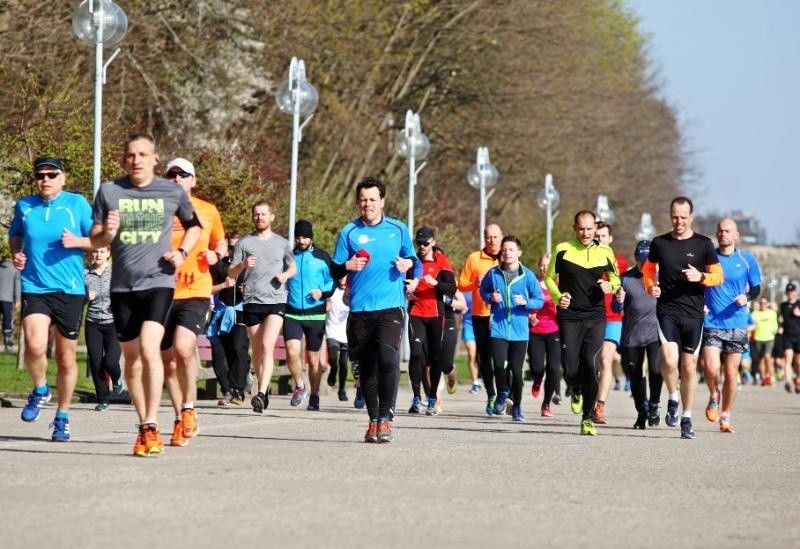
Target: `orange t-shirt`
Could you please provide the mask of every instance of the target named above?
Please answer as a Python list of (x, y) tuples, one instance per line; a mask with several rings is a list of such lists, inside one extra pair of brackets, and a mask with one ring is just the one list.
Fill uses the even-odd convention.
[[(220, 214), (214, 205), (191, 195), (190, 199), (202, 225), (201, 235), (197, 243), (176, 273), (175, 299), (202, 298), (211, 298), (213, 284), (208, 264), (202, 252), (209, 249), (214, 249), (225, 236)], [(177, 250), (185, 232), (177, 217), (173, 219), (172, 248)]]
[(472, 316), (486, 317), (490, 316), (491, 311), (480, 295), (480, 285), (479, 280), (493, 267), (498, 265), (498, 261), (493, 257), (486, 254), (483, 249), (469, 255), (460, 274), (458, 281), (458, 289), (464, 292), (471, 292), (473, 297), (472, 306)]

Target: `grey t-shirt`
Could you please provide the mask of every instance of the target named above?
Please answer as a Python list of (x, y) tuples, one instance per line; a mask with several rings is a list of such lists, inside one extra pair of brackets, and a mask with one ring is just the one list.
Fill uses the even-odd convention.
[(136, 187), (125, 177), (101, 185), (94, 202), (93, 217), (95, 224), (101, 224), (110, 210), (117, 209), (120, 214), (120, 229), (111, 244), (114, 265), (111, 284), (111, 292), (141, 291), (156, 288), (175, 288), (175, 268), (161, 256), (171, 250), (171, 238), (173, 219), (176, 215), (183, 224), (188, 223), (196, 214), (187, 194), (181, 186), (158, 177), (145, 187)]
[(642, 347), (659, 340), (658, 331), (658, 321), (656, 315), (657, 299), (648, 294), (645, 288), (642, 273), (635, 266), (622, 275), (622, 286), (625, 291), (622, 344), (625, 347)]
[(287, 266), (295, 262), (295, 257), (288, 240), (272, 232), (268, 239), (260, 239), (253, 234), (247, 235), (238, 240), (234, 248), (231, 260), (231, 264), (238, 264), (251, 255), (256, 255), (255, 267), (244, 269), (244, 304), (277, 304), (286, 303), (288, 294), (286, 285), (278, 282), (275, 277), (286, 270)]

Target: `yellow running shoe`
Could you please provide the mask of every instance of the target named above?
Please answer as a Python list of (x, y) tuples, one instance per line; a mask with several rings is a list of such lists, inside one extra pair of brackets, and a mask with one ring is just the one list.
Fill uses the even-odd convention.
[(597, 430), (594, 424), (591, 419), (585, 419), (587, 420), (582, 420), (580, 428), (580, 434), (582, 435), (597, 436)]
[(571, 410), (574, 414), (581, 414), (583, 409), (583, 399), (581, 394), (577, 394), (573, 392), (570, 398), (570, 402)]

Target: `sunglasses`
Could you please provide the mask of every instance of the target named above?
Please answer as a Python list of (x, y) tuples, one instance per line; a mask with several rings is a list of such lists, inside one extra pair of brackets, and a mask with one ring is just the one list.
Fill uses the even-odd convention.
[(433, 243), (430, 241), (417, 241), (416, 244), (420, 247), (427, 247), (431, 245)]
[(168, 180), (169, 179), (173, 179), (177, 177), (184, 179), (192, 176), (192, 174), (184, 171), (177, 171), (173, 172), (169, 172), (167, 175)]
[(39, 172), (35, 173), (35, 178), (37, 181), (41, 181), (45, 179), (45, 178), (51, 180), (57, 178), (61, 174), (60, 170), (55, 172)]

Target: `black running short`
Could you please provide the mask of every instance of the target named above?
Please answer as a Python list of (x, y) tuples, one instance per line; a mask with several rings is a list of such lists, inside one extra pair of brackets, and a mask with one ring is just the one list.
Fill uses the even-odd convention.
[(42, 314), (48, 316), (55, 325), (61, 335), (67, 339), (77, 340), (81, 324), (83, 307), (85, 299), (84, 294), (68, 294), (63, 292), (43, 293), (45, 294), (22, 293), (21, 302), (22, 318), (32, 314)]
[(165, 333), (161, 345), (161, 350), (168, 350), (173, 344), (175, 330), (179, 326), (183, 327), (198, 335), (204, 332), (208, 320), (210, 309), (210, 298), (189, 298), (174, 300), (165, 325)]
[(166, 321), (173, 298), (174, 292), (173, 288), (154, 288), (146, 290), (125, 292), (111, 292), (111, 306), (119, 341), (124, 342), (131, 341), (139, 337), (143, 323), (148, 320), (163, 325)]
[(243, 309), (243, 323), (248, 327), (258, 325), (265, 321), (269, 315), (275, 315), (284, 318), (286, 305), (282, 303), (278, 304), (244, 304)]
[(681, 352), (698, 355), (701, 346), (703, 330), (703, 319), (669, 314), (662, 314), (657, 316), (659, 328), (659, 337), (662, 344), (670, 342), (677, 343)]
[(302, 340), (304, 335), (306, 339), (306, 350), (314, 352), (318, 352), (321, 348), (325, 330), (325, 320), (298, 319), (287, 316), (284, 319), (283, 333), (285, 341), (294, 340)]

